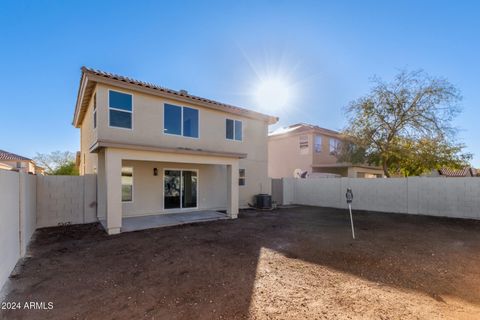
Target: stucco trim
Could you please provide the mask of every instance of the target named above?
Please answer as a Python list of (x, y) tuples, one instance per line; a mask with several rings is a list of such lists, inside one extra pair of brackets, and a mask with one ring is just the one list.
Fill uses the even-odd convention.
[(90, 147), (89, 151), (92, 153), (97, 153), (100, 149), (105, 148), (111, 148), (126, 149), (147, 151), (151, 151), (169, 153), (173, 153), (189, 155), (204, 155), (221, 157), (242, 159), (247, 158), (247, 154), (245, 153), (222, 152), (205, 150), (201, 149), (177, 148), (169, 148), (153, 146), (146, 145), (132, 144), (128, 144), (113, 142), (111, 141), (99, 140)]

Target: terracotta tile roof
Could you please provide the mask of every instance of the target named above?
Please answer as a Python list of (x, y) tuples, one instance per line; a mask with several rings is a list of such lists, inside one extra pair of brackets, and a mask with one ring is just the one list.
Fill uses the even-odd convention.
[(197, 96), (190, 94), (185, 90), (180, 90), (178, 91), (174, 90), (148, 82), (142, 81), (112, 73), (103, 71), (96, 69), (83, 66), (81, 69), (83, 73), (88, 73), (103, 77), (109, 79), (121, 81), (130, 84), (139, 86), (150, 89), (157, 90), (164, 93), (170, 94), (200, 102), (218, 106), (223, 108), (230, 109), (232, 112), (253, 114), (261, 117), (270, 118), (270, 122), (275, 122), (279, 119), (276, 117), (264, 114), (244, 108), (239, 107), (209, 99)]
[(27, 161), (31, 161), (31, 159), (12, 153), (2, 150), (0, 150), (0, 160), (8, 160)]
[(467, 167), (466, 168), (458, 169), (443, 168), (438, 170), (440, 175), (448, 177), (467, 177), (474, 176), (473, 172), (472, 172), (471, 168)]
[(312, 130), (319, 133), (322, 133), (333, 136), (338, 136), (342, 134), (340, 132), (329, 129), (324, 128), (319, 126), (305, 123), (296, 123), (298, 124), (293, 124), (286, 127), (283, 127), (269, 133), (269, 136), (274, 136), (291, 133), (308, 131)]

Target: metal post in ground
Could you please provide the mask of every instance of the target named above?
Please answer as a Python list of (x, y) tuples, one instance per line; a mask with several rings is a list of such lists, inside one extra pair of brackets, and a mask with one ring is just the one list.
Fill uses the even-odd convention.
[(354, 227), (352, 214), (351, 203), (348, 204), (349, 208), (350, 216), (351, 224), (352, 234), (352, 238), (355, 239), (355, 236)]
[(351, 204), (353, 200), (353, 193), (351, 189), (352, 188), (347, 188), (346, 197), (346, 201), (348, 205), (349, 209), (350, 219), (351, 222), (352, 236), (354, 240), (355, 238), (354, 228), (353, 219), (351, 207)]

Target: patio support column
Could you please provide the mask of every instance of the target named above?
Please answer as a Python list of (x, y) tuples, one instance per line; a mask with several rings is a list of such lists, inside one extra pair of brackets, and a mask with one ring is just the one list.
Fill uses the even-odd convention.
[(227, 165), (227, 213), (230, 218), (234, 219), (238, 217), (239, 199), (239, 170), (238, 161), (235, 161), (234, 163)]
[(121, 190), (121, 174), (122, 160), (119, 154), (114, 152), (110, 149), (106, 149), (105, 156), (105, 171), (107, 195), (107, 208), (106, 219), (107, 231), (109, 235), (120, 233), (122, 224), (122, 213)]

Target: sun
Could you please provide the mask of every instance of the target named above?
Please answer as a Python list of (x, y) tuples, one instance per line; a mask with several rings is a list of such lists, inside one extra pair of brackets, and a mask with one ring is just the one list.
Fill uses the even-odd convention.
[(273, 77), (260, 80), (257, 86), (254, 94), (256, 102), (260, 108), (265, 109), (280, 109), (286, 107), (290, 101), (292, 94), (292, 90), (290, 85), (287, 80), (280, 77)]

